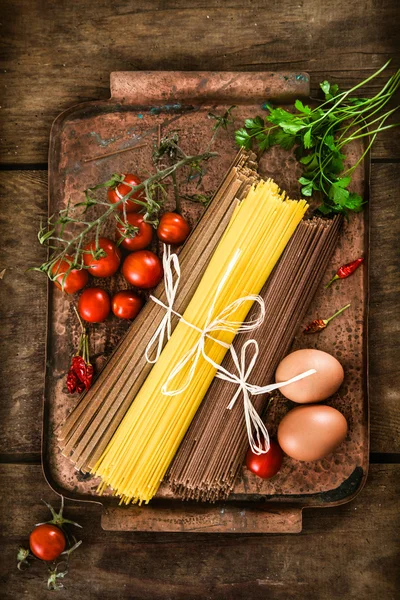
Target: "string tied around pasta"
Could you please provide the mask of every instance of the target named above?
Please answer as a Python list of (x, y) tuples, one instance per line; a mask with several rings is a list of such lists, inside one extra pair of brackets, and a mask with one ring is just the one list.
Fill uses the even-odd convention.
[[(257, 455), (268, 452), (270, 445), (268, 431), (253, 405), (250, 396), (267, 393), (316, 373), (315, 369), (308, 370), (285, 382), (260, 386), (250, 384), (247, 380), (256, 362), (259, 352), (258, 344), (255, 339), (246, 340), (241, 349), (240, 360), (233, 346), (212, 336), (212, 332), (225, 331), (234, 333), (247, 332), (257, 329), (263, 322), (265, 315), (265, 305), (262, 297), (253, 294), (239, 298), (228, 305), (216, 316), (213, 315), (218, 297), (225, 285), (240, 255), (240, 248), (235, 252), (218, 286), (212, 303), (208, 312), (205, 325), (202, 329), (184, 319), (173, 307), (174, 302), (180, 279), (180, 271), (178, 255), (171, 253), (170, 248), (164, 244), (163, 260), (165, 291), (167, 300), (166, 304), (151, 294), (150, 299), (164, 308), (166, 312), (159, 326), (149, 342), (145, 355), (149, 363), (156, 363), (161, 353), (166, 339), (170, 339), (172, 328), (171, 322), (173, 314), (183, 322), (200, 333), (198, 341), (182, 358), (172, 370), (161, 389), (162, 393), (167, 396), (175, 396), (184, 392), (191, 383), (199, 360), (201, 356), (216, 369), (216, 377), (237, 384), (238, 388), (226, 409), (232, 409), (241, 393), (243, 393), (244, 414), (250, 447)], [(205, 351), (206, 338), (211, 339), (230, 351), (238, 374), (232, 373), (213, 360)], [(232, 320), (232, 316), (245, 301), (259, 304), (259, 314), (244, 322)], [(191, 363), (186, 379), (178, 389), (169, 389), (169, 385), (188, 363)], [(253, 354), (246, 368), (246, 352), (253, 346)], [(149, 359), (155, 345), (156, 349), (155, 358)], [(176, 275), (174, 280), (173, 269)]]
[[(269, 435), (266, 427), (260, 416), (255, 409), (250, 396), (269, 393), (276, 389), (289, 385), (299, 380), (316, 373), (316, 369), (311, 369), (300, 374), (284, 382), (277, 383), (264, 386), (252, 385), (247, 381), (257, 361), (259, 353), (259, 346), (256, 340), (250, 339), (242, 345), (240, 353), (240, 361), (233, 344), (230, 348), (230, 352), (238, 374), (232, 373), (220, 365), (217, 372), (216, 377), (228, 382), (237, 384), (238, 388), (227, 407), (230, 411), (234, 406), (241, 393), (243, 394), (243, 403), (246, 426), (250, 448), (255, 454), (259, 455), (268, 452), (270, 446)], [(248, 365), (246, 353), (253, 351)]]

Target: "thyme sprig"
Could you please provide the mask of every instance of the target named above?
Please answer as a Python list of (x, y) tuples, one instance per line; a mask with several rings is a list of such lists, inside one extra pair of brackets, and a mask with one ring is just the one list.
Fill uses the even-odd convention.
[[(398, 90), (400, 83), (400, 69), (393, 75), (373, 98), (360, 98), (352, 96), (356, 91), (376, 77), (390, 64), (389, 60), (383, 67), (348, 91), (340, 92), (337, 84), (331, 84), (327, 81), (322, 82), (320, 86), (325, 96), (325, 101), (313, 109), (296, 99), (294, 113), (273, 106), (268, 101), (265, 105), (269, 113), (265, 118), (259, 116), (245, 121), (244, 127), (236, 131), (236, 140), (239, 146), (250, 149), (254, 143), (262, 152), (277, 144), (287, 151), (295, 148), (295, 156), (303, 166), (303, 176), (299, 179), (302, 195), (309, 197), (315, 192), (322, 192), (323, 200), (318, 209), (321, 214), (328, 215), (339, 213), (358, 212), (362, 209), (364, 202), (361, 196), (349, 190), (353, 173), (366, 155), (380, 132), (398, 126), (400, 123), (386, 124), (387, 120), (399, 107), (383, 112), (382, 110)], [(364, 137), (370, 138), (367, 147), (355, 164), (346, 170), (344, 149), (347, 144)]]

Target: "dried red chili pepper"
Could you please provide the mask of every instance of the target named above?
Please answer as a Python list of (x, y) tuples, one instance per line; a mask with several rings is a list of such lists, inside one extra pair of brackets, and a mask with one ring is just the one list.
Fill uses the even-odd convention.
[(94, 370), (90, 362), (89, 353), (89, 344), (87, 331), (77, 313), (81, 326), (82, 330), (80, 338), (78, 352), (72, 359), (70, 368), (67, 375), (67, 380), (66, 382), (69, 393), (81, 393), (91, 387)]
[(78, 381), (77, 377), (72, 367), (68, 371), (66, 383), (68, 390), (70, 394), (74, 393), (76, 390), (77, 385)]
[(329, 287), (335, 280), (340, 279), (344, 279), (348, 277), (361, 265), (365, 258), (361, 257), (351, 262), (341, 266), (335, 275), (331, 280), (325, 287), (325, 289)]
[(307, 325), (303, 332), (307, 334), (316, 333), (326, 328), (330, 321), (332, 320), (345, 310), (349, 308), (350, 304), (348, 304), (342, 308), (329, 318), (327, 319), (316, 319)]

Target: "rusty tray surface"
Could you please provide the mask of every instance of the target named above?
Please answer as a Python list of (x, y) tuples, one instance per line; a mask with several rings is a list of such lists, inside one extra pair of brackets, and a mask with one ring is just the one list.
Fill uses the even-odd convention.
[[(66, 394), (65, 374), (76, 348), (79, 333), (70, 297), (62, 294), (51, 284), (48, 289), (48, 328), (44, 407), (42, 462), (46, 478), (53, 489), (71, 499), (100, 502), (104, 506), (102, 524), (104, 528), (126, 530), (226, 532), (297, 532), (301, 530), (301, 510), (306, 507), (336, 505), (350, 500), (361, 488), (367, 475), (369, 451), (369, 419), (367, 385), (367, 341), (368, 283), (367, 268), (366, 264), (342, 285), (338, 284), (318, 291), (296, 336), (292, 349), (312, 347), (327, 351), (338, 358), (345, 370), (345, 380), (338, 392), (326, 402), (345, 414), (350, 431), (345, 441), (334, 454), (314, 463), (297, 462), (286, 456), (280, 473), (271, 480), (261, 480), (244, 468), (232, 494), (227, 501), (215, 504), (196, 504), (175, 499), (166, 485), (162, 485), (153, 501), (146, 507), (118, 507), (118, 500), (108, 495), (100, 497), (96, 495), (98, 480), (75, 470), (73, 464), (59, 451), (55, 430), (79, 400)], [(151, 155), (160, 124), (163, 133), (178, 131), (183, 149), (192, 154), (203, 151), (211, 135), (212, 122), (207, 116), (210, 111), (221, 114), (235, 103), (234, 124), (219, 133), (213, 148), (220, 154), (218, 158), (208, 162), (203, 179), (196, 191), (207, 194), (214, 191), (236, 152), (233, 131), (242, 125), (244, 118), (262, 114), (262, 105), (268, 99), (280, 104), (293, 103), (296, 98), (309, 96), (309, 79), (306, 73), (265, 73), (127, 72), (111, 74), (111, 100), (87, 103), (69, 109), (56, 119), (51, 132), (49, 156), (49, 215), (64, 208), (68, 200), (74, 203), (82, 200), (82, 189), (108, 179), (113, 172), (135, 172), (145, 178), (151, 167)], [(353, 216), (344, 225), (340, 240), (323, 281), (328, 281), (339, 265), (368, 252), (368, 210)], [(260, 174), (271, 177), (295, 198), (300, 194), (298, 183), (300, 168), (294, 157), (278, 148), (274, 148), (264, 155), (260, 163)], [(106, 322), (89, 327), (92, 356), (98, 371), (129, 326), (129, 322), (109, 318)], [(301, 333), (303, 325), (317, 316), (327, 317), (349, 301), (352, 307), (336, 322), (319, 335), (305, 336)], [(278, 395), (271, 404), (268, 415), (268, 426), (274, 434), (279, 420), (294, 404)], [(366, 196), (368, 191), (368, 164), (365, 160), (365, 168), (357, 170), (353, 180), (354, 190)], [(107, 288), (111, 293), (129, 287), (119, 273), (110, 281), (96, 280), (95, 284)], [(203, 208), (199, 205), (184, 201), (184, 214), (194, 225)], [(143, 148), (85, 162), (94, 157), (137, 145), (146, 144)], [(350, 161), (363, 150), (355, 145), (347, 152)]]

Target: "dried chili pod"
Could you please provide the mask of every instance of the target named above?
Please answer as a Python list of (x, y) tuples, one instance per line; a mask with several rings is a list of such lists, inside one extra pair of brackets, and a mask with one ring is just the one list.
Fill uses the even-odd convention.
[(326, 328), (330, 321), (331, 321), (341, 313), (345, 310), (351, 306), (348, 304), (342, 308), (329, 318), (327, 319), (316, 319), (309, 323), (303, 331), (303, 333), (309, 334), (313, 333), (317, 333), (322, 330)]
[(78, 318), (82, 329), (79, 342), (79, 347), (77, 352), (72, 359), (70, 368), (67, 375), (67, 387), (69, 393), (81, 393), (84, 391), (89, 389), (92, 383), (94, 371), (93, 367), (90, 362), (89, 353), (89, 344), (87, 331), (77, 313)]
[(77, 387), (78, 381), (78, 379), (72, 367), (68, 371), (66, 383), (68, 390), (69, 393), (71, 394), (75, 392)]
[(85, 378), (83, 382), (85, 386), (85, 389), (88, 390), (91, 386), (94, 373), (94, 369), (92, 364), (88, 363), (87, 365), (86, 363), (86, 371)]
[(335, 280), (340, 279), (344, 279), (348, 277), (361, 265), (365, 258), (361, 257), (357, 259), (340, 267), (335, 275), (331, 280), (325, 287), (325, 289), (329, 287)]

